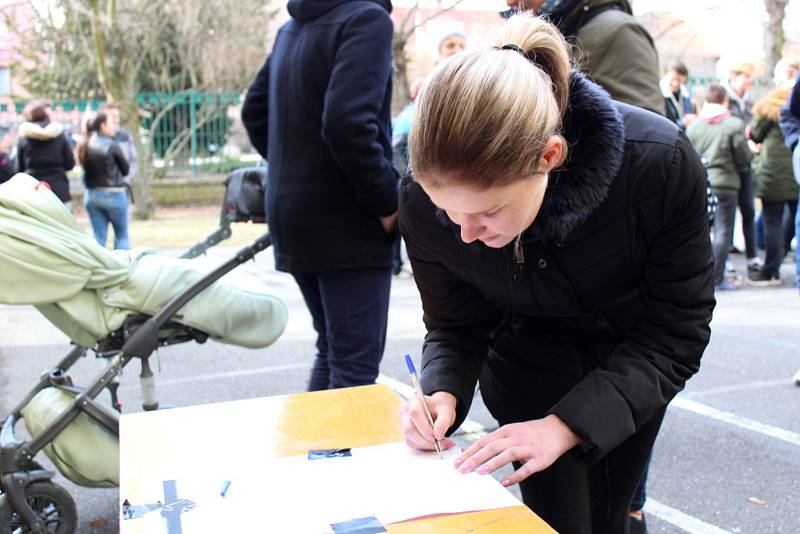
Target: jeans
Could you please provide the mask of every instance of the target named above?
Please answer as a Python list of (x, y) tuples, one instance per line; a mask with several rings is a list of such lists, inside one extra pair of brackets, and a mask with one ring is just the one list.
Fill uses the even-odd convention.
[(106, 247), (108, 228), (109, 222), (112, 226), (114, 231), (114, 249), (130, 250), (130, 243), (128, 235), (128, 198), (127, 191), (109, 191), (90, 188), (85, 191), (84, 198), (84, 205), (89, 217), (95, 239), (101, 246)]
[(756, 245), (759, 250), (765, 250), (766, 246), (765, 244), (764, 223), (763, 216), (764, 218), (763, 207), (761, 211), (757, 214), (755, 220), (755, 227)]
[(317, 354), (311, 374), (308, 391), (313, 391), (373, 384), (377, 378), (385, 344), (390, 290), (392, 276), (390, 268), (380, 269), (373, 268), (306, 274), (293, 274), (313, 319), (313, 325), (317, 333)]
[(714, 238), (713, 247), (715, 284), (720, 284), (723, 280), (725, 269), (725, 263), (727, 259), (729, 251), (733, 241), (733, 233), (737, 200), (737, 193), (729, 190), (722, 190), (714, 188), (714, 191), (718, 199), (718, 207), (714, 227)]
[(757, 257), (755, 229), (755, 202), (754, 191), (752, 183), (752, 174), (749, 168), (740, 174), (741, 182), (738, 194), (738, 205), (741, 213), (742, 221), (742, 228), (745, 244), (745, 252), (748, 259)]
[(797, 199), (789, 201), (762, 201), (766, 252), (765, 261), (762, 270), (765, 274), (775, 278), (780, 278), (780, 266), (787, 251), (787, 239), (791, 240), (789, 228), (784, 226), (784, 212), (787, 207), (794, 222), (797, 206)]
[(630, 508), (631, 511), (640, 511), (643, 509), (646, 502), (646, 488), (648, 473), (649, 472), (650, 458), (648, 459), (634, 493)]

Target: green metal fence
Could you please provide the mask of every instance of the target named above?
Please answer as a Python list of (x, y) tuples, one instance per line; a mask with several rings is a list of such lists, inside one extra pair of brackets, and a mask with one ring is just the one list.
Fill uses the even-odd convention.
[[(225, 172), (234, 167), (248, 164), (248, 160), (240, 163), (223, 154), (223, 148), (229, 140), (235, 107), (240, 103), (240, 93), (226, 93), (188, 91), (179, 93), (162, 93), (146, 92), (138, 94), (136, 99), (141, 119), (142, 143), (148, 143), (151, 148), (154, 166), (164, 174), (171, 170), (178, 174), (187, 174), (190, 170), (192, 177), (197, 177), (200, 171)], [(97, 99), (53, 100), (52, 105), (52, 119), (63, 123), (74, 137), (80, 136), (82, 130), (81, 126), (86, 114), (97, 111), (105, 102)], [(15, 131), (18, 124), (23, 120), (21, 115), (27, 102), (0, 103), (0, 127)]]
[(241, 96), (237, 93), (215, 93), (190, 91), (183, 93), (142, 93), (137, 96), (137, 103), (143, 116), (142, 127), (148, 134), (156, 164), (172, 167), (190, 167), (195, 178), (200, 168), (214, 167), (220, 160), (223, 148), (227, 141), (232, 123), (230, 116), (231, 107), (239, 103)]

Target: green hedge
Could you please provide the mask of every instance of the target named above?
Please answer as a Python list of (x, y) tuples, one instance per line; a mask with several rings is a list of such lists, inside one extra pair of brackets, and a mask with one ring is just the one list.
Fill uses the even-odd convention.
[[(176, 178), (151, 180), (151, 192), (156, 206), (203, 205), (221, 205), (225, 189), (224, 184), (225, 175), (218, 177), (208, 177), (193, 179)], [(80, 181), (71, 183), (71, 196), (76, 207), (83, 205), (83, 187)]]

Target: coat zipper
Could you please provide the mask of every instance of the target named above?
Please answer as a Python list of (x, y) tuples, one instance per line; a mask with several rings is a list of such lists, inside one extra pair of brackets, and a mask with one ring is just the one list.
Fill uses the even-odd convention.
[(512, 283), (517, 286), (522, 280), (524, 272), (524, 264), (525, 262), (524, 253), (521, 241), (522, 233), (520, 233), (515, 240), (514, 251), (516, 262), (516, 267), (515, 271), (512, 275)]

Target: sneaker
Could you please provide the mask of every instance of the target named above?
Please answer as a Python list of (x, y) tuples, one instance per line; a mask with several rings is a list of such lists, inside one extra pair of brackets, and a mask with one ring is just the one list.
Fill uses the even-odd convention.
[(738, 282), (727, 279), (723, 279), (721, 282), (715, 285), (715, 290), (734, 290), (739, 289), (743, 286)]
[(642, 511), (631, 511), (629, 517), (629, 530), (630, 534), (646, 534), (647, 530), (645, 517)]
[(729, 254), (742, 254), (742, 251), (737, 248), (736, 246), (732, 245), (729, 250)]
[(747, 265), (748, 271), (760, 271), (764, 265), (763, 260), (757, 256), (752, 258), (748, 258)]
[(736, 269), (734, 265), (730, 260), (726, 260), (725, 265), (725, 272), (728, 273), (736, 273)]
[(799, 369), (795, 375), (794, 375), (793, 379), (796, 385), (800, 386), (800, 371)]
[(747, 281), (748, 285), (758, 287), (780, 287), (781, 281), (779, 277), (774, 275), (771, 275), (763, 271), (749, 271)]

